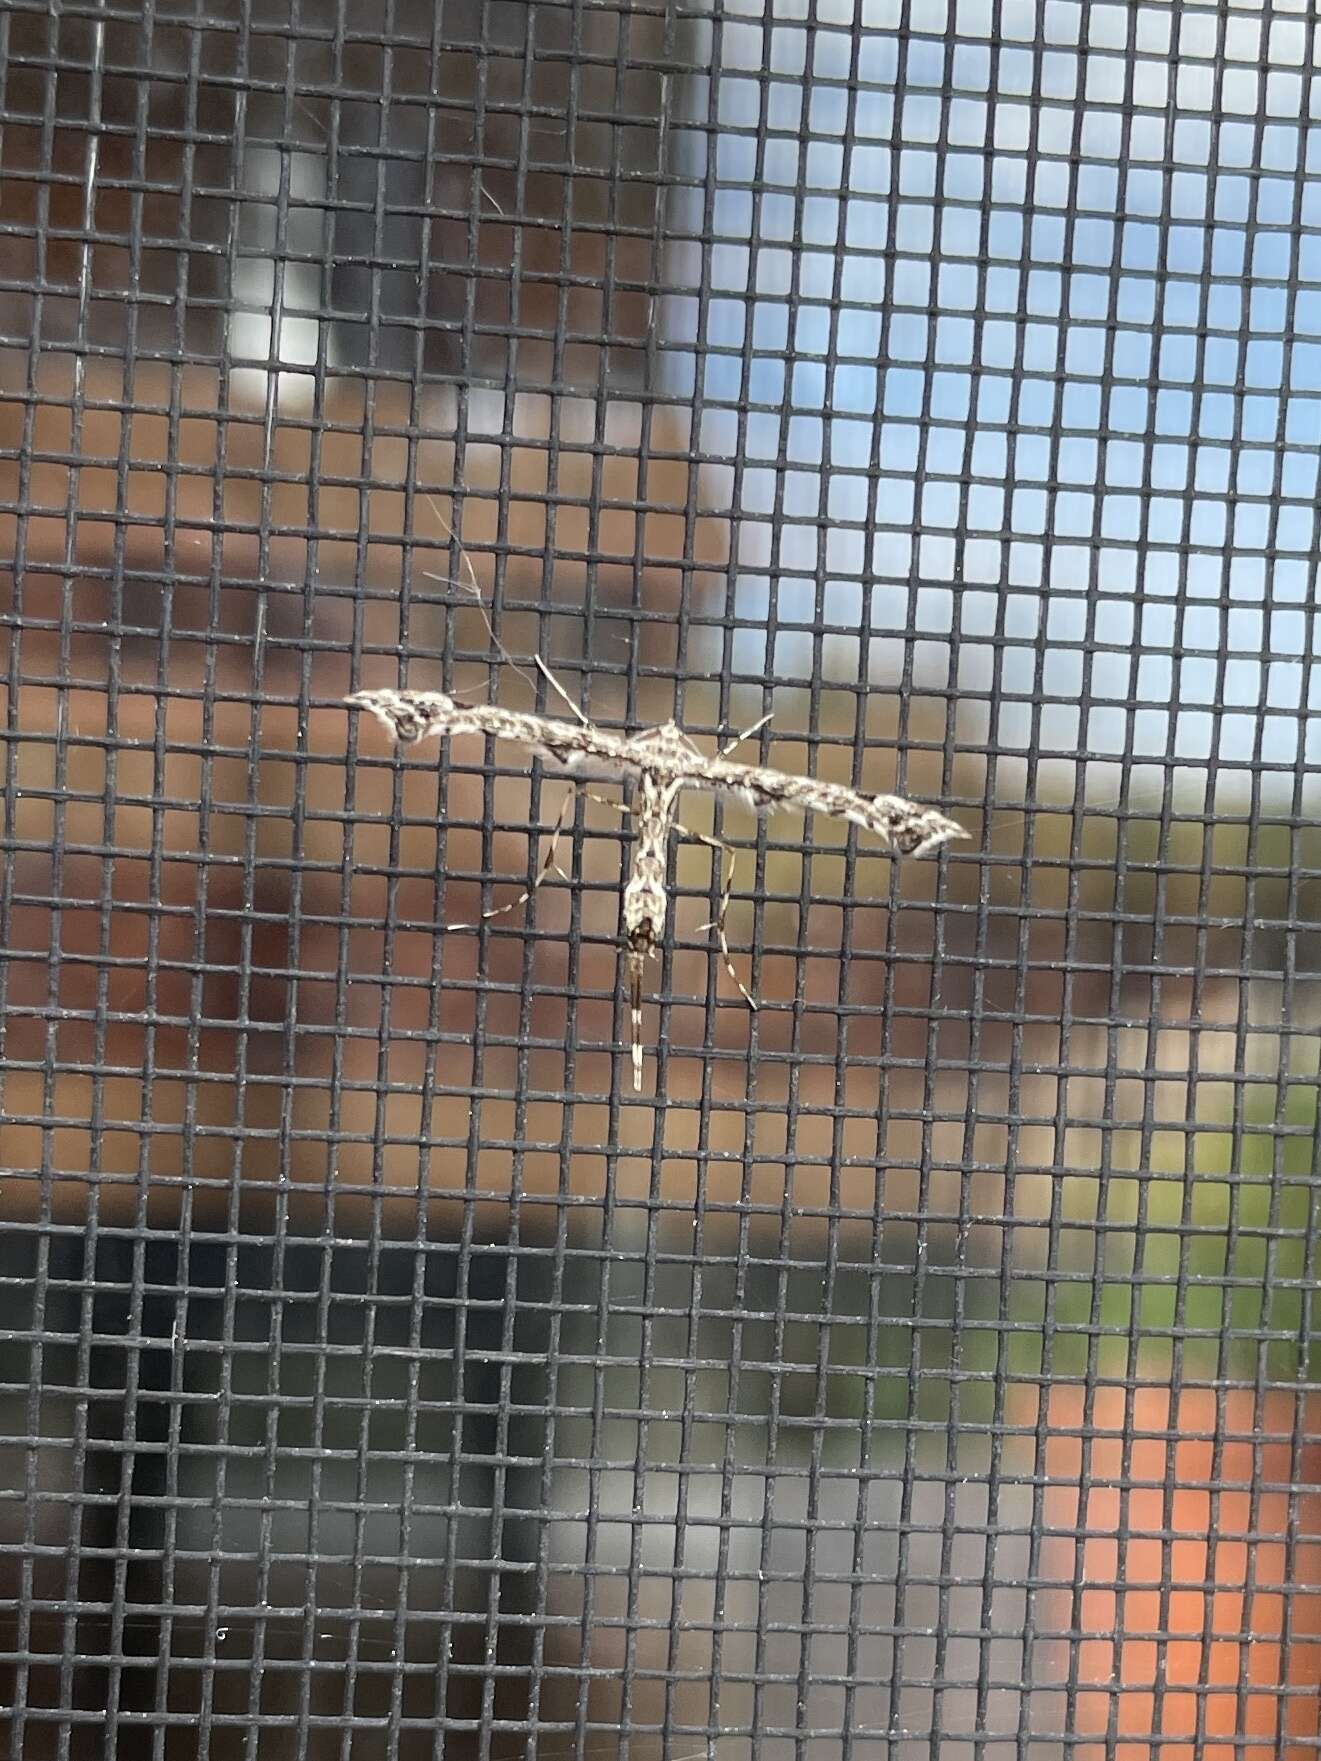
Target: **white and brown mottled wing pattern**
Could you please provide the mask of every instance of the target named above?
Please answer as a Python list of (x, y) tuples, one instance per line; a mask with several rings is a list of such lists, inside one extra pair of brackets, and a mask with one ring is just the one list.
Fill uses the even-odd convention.
[(735, 795), (761, 812), (783, 806), (821, 814), (856, 825), (876, 835), (889, 847), (904, 855), (924, 856), (949, 841), (968, 836), (962, 827), (936, 810), (890, 794), (866, 795), (845, 785), (722, 760), (711, 760), (702, 777), (692, 779), (692, 786)]

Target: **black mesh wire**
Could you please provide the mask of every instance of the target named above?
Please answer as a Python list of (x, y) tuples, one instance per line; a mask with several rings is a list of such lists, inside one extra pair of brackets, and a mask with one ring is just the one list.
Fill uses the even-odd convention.
[[(940, 1757), (1300, 1757), (1318, 1750), (1321, 1566), (1316, 1337), (1321, 916), (1315, 607), (1321, 344), (1316, 22), (1310, 2), (511, 0), (158, 0), (147, 6), (0, 3), (0, 640), (4, 699), (0, 1002), (0, 1686), (19, 1756)], [(536, 875), (566, 784), (518, 748), (463, 738), (399, 758), (344, 692), (401, 682), (567, 715), (543, 673), (502, 661), (473, 596), (512, 655), (541, 661), (601, 726), (681, 724), (702, 744), (774, 715), (749, 745), (763, 763), (940, 803), (972, 840), (908, 865), (830, 819), (685, 805), (685, 823), (739, 854), (727, 932), (750, 1012), (702, 923), (720, 906), (720, 855), (676, 843), (667, 945), (648, 973), (643, 1090), (634, 1093), (616, 970), (628, 820), (581, 799), (557, 855), (568, 874), (471, 935), (436, 926), (512, 903)]]

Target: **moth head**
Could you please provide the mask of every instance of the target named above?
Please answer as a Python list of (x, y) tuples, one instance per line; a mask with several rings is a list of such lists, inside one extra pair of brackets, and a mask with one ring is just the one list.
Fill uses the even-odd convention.
[(354, 693), (344, 700), (347, 705), (371, 712), (396, 742), (402, 745), (415, 744), (433, 734), (444, 732), (454, 719), (458, 708), (453, 699), (439, 692), (419, 692), (383, 689)]
[[(960, 825), (934, 809), (915, 808), (910, 802), (897, 803), (894, 797), (878, 796), (874, 804), (878, 812), (888, 819), (887, 834), (891, 846), (900, 854), (920, 858), (938, 849), (947, 842), (969, 838), (970, 834)], [(906, 811), (898, 814), (894, 811), (897, 804)]]

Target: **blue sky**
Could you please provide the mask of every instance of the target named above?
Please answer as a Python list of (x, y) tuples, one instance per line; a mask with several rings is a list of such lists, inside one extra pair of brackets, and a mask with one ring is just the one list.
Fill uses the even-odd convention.
[[(898, 679), (905, 632), (918, 640), (916, 682), (960, 687), (962, 734), (1038, 751), (1168, 757), (1196, 767), (1257, 757), (1281, 767), (1321, 759), (1321, 738), (1304, 734), (1318, 695), (1313, 672), (1318, 440), (1321, 433), (1321, 103), (1306, 8), (982, 3), (908, 9), (935, 28), (900, 36), (896, 1), (839, 1), (743, 1), (697, 26), (715, 73), (689, 78), (678, 104), (672, 167), (690, 181), (671, 204), (665, 372), (676, 401), (697, 399), (704, 505), (735, 525), (739, 666), (795, 679), (812, 667), (810, 638), (765, 640), (771, 605), (781, 626), (812, 621), (819, 588), (831, 622), (870, 625), (869, 674), (878, 685)], [(987, 703), (989, 690), (1028, 696), (1039, 668), (1040, 727), (1028, 702)], [(839, 646), (833, 665), (857, 670), (857, 643)]]

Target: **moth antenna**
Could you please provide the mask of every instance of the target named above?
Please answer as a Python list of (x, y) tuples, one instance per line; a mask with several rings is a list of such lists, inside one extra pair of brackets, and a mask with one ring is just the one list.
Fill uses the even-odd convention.
[[(535, 679), (513, 655), (496, 632), (471, 561), (453, 527), (440, 511), (434, 495), (428, 493), (424, 496), (444, 534), (457, 546), (460, 559), (467, 572), (467, 588), (475, 602), (489, 638), (503, 660), (535, 690)], [(582, 710), (540, 656), (535, 656), (534, 661), (539, 671), (580, 723), (585, 726), (591, 725)], [(454, 586), (465, 586), (464, 582), (453, 582)]]

